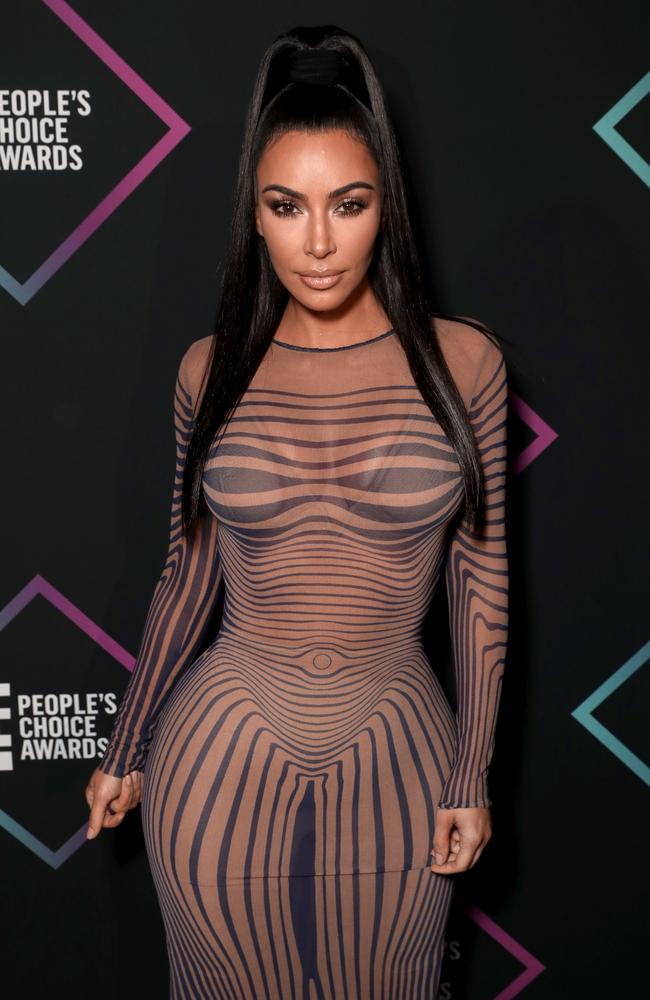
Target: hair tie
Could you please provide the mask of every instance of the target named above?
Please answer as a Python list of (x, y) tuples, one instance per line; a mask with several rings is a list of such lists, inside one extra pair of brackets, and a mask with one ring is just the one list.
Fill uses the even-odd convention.
[(338, 81), (343, 63), (342, 55), (336, 50), (324, 48), (300, 49), (292, 54), (289, 61), (288, 75), (289, 81), (316, 85), (331, 85)]

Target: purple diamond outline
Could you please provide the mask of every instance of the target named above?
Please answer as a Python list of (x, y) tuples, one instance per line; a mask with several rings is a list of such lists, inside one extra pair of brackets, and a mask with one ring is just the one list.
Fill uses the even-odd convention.
[[(0, 632), (37, 596), (42, 596), (75, 625), (84, 632), (122, 666), (132, 672), (136, 662), (135, 658), (40, 574), (36, 574), (0, 611)], [(32, 834), (5, 811), (0, 808), (0, 826), (53, 868), (57, 869), (81, 847), (88, 842), (86, 836), (87, 822), (57, 849), (53, 850)]]
[(33, 273), (23, 284), (0, 265), (0, 285), (22, 305), (26, 305), (33, 297), (133, 192), (192, 129), (115, 51), (63, 0), (41, 0), (45, 5), (168, 127), (168, 131), (134, 166)]
[(485, 913), (463, 896), (457, 893), (457, 903), (464, 908), (468, 916), (485, 932), (489, 935), (525, 967), (522, 971), (514, 980), (498, 993), (494, 1000), (511, 1000), (518, 995), (539, 975), (545, 970), (546, 966), (535, 957), (521, 944)]

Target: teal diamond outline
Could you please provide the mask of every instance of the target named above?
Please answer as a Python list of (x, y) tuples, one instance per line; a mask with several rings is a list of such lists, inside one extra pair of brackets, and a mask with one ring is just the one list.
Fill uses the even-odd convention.
[(650, 93), (650, 70), (610, 109), (610, 110), (593, 125), (594, 130), (612, 149), (623, 161), (645, 184), (650, 187), (650, 164), (616, 131), (616, 127), (622, 119)]
[(571, 713), (586, 729), (638, 776), (641, 780), (650, 786), (650, 768), (621, 741), (591, 714), (598, 707), (642, 666), (650, 660), (650, 640), (617, 670)]

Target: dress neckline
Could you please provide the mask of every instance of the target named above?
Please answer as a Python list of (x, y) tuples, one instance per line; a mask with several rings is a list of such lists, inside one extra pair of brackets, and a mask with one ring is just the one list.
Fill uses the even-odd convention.
[(291, 344), (274, 338), (270, 343), (293, 350), (308, 352), (331, 352), (348, 350), (364, 346), (382, 340), (395, 332), (393, 328), (383, 333), (362, 341), (347, 345), (343, 345), (335, 347), (307, 347)]

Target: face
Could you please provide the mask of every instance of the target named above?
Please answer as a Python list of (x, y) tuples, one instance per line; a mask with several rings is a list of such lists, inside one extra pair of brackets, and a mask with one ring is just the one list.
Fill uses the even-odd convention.
[[(264, 150), (256, 171), (256, 204), (255, 219), (257, 231), (264, 239), (277, 276), (293, 297), (310, 310), (323, 311), (339, 307), (364, 283), (381, 223), (381, 206), (378, 167), (367, 147), (340, 129), (324, 133), (288, 132)], [(315, 280), (301, 276), (315, 271), (337, 273)]]

